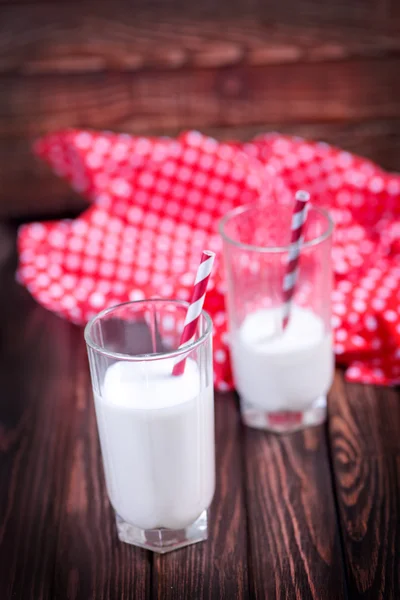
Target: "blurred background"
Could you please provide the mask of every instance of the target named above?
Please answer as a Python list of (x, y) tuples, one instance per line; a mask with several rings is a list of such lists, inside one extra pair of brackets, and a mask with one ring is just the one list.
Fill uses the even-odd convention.
[(388, 169), (399, 170), (400, 128), (400, 3), (395, 0), (283, 0), (276, 1), (256, 0), (181, 0), (121, 2), (87, 2), (80, 0), (0, 0), (0, 219), (66, 215), (74, 214), (85, 206), (85, 202), (32, 155), (31, 146), (36, 137), (56, 129), (70, 127), (107, 129), (136, 134), (174, 135), (192, 127), (222, 139), (247, 139), (261, 132), (275, 130), (327, 141), (373, 159)]

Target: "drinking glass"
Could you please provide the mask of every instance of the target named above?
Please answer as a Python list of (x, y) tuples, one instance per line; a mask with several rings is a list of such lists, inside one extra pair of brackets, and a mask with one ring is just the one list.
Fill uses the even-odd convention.
[[(90, 366), (96, 414), (107, 489), (110, 501), (115, 511), (119, 540), (157, 552), (164, 553), (206, 539), (207, 535), (207, 511), (213, 499), (215, 484), (214, 416), (212, 353), (212, 324), (209, 315), (203, 310), (199, 319), (196, 333), (191, 342), (179, 349), (180, 339), (188, 304), (182, 301), (153, 299), (126, 303), (102, 311), (87, 324), (85, 334)], [(176, 376), (172, 374), (173, 365), (185, 359), (184, 374)]]
[(309, 206), (294, 293), (287, 327), (283, 327), (283, 281), (288, 267), (292, 209), (289, 205), (275, 204), (267, 208), (262, 205), (241, 206), (226, 214), (220, 223), (220, 232), (223, 238), (224, 260), (227, 282), (227, 304), (233, 373), (240, 400), (242, 418), (246, 425), (277, 432), (286, 432), (321, 423), (327, 418), (327, 394), (333, 378), (333, 354), (331, 336), (331, 293), (332, 281), (331, 242), (333, 225), (328, 213), (320, 208)]

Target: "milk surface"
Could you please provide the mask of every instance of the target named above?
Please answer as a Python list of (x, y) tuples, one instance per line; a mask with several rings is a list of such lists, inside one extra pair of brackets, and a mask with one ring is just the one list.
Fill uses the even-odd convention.
[(95, 404), (108, 493), (113, 507), (122, 519), (131, 524), (144, 529), (164, 528), (179, 529), (190, 525), (211, 503), (215, 487), (214, 416), (212, 384), (200, 392), (200, 373), (194, 360), (187, 359), (184, 374), (177, 377), (171, 375), (174, 361), (165, 359), (160, 361), (132, 362), (118, 362), (107, 369), (101, 395), (95, 395)]
[(326, 331), (322, 320), (308, 309), (293, 306), (289, 323), (285, 331), (281, 331), (282, 314), (279, 309), (270, 309), (260, 310), (248, 315), (238, 330), (234, 333), (232, 341), (232, 357), (236, 386), (242, 400), (270, 412), (291, 410), (296, 411), (306, 410), (318, 398), (328, 393), (333, 377), (333, 357), (331, 337)]

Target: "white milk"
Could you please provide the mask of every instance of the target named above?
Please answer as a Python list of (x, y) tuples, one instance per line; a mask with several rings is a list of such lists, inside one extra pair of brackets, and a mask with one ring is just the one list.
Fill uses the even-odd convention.
[(164, 528), (179, 529), (192, 524), (211, 503), (215, 486), (214, 429), (213, 389), (212, 384), (200, 394), (200, 375), (196, 363), (188, 358), (183, 376), (171, 376), (173, 361), (165, 360), (142, 363), (118, 362), (107, 369), (101, 396), (95, 395), (95, 404), (107, 486), (111, 502), (118, 515), (128, 523), (144, 529)]
[(322, 320), (309, 310), (293, 306), (289, 323), (285, 331), (281, 332), (282, 312), (278, 309), (270, 309), (260, 310), (248, 315), (239, 330), (235, 332), (232, 341), (232, 350), (233, 366), (237, 390), (244, 401), (269, 412), (292, 410), (297, 411), (306, 410), (316, 400), (328, 392), (333, 379), (333, 357), (331, 337), (325, 330)]

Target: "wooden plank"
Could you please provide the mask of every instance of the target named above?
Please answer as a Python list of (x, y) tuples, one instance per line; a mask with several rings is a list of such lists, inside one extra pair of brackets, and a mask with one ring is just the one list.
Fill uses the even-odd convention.
[(116, 2), (111, 5), (105, 2), (79, 3), (37, 3), (20, 6), (0, 5), (0, 72), (47, 73), (116, 70), (131, 70), (159, 67), (174, 69), (183, 66), (210, 66), (219, 67), (241, 63), (256, 64), (331, 59), (332, 57), (369, 56), (379, 53), (399, 51), (400, 43), (396, 35), (390, 35), (384, 29), (389, 20), (386, 12), (382, 14), (380, 3), (375, 0), (353, 3), (332, 3), (325, 0), (322, 7), (316, 0), (286, 1), (266, 6), (246, 3), (242, 0), (224, 1), (216, 7), (214, 2), (205, 0), (202, 4), (177, 2), (169, 3), (168, 10), (159, 4)]
[(344, 598), (345, 581), (340, 548), (340, 544), (332, 490), (324, 426), (286, 436), (271, 435), (248, 428), (245, 435), (245, 452), (247, 483), (247, 503), (250, 540), (249, 545), (249, 577), (251, 598), (283, 598), (287, 599), (308, 598), (315, 600), (332, 600)]
[(72, 213), (76, 214), (87, 207), (87, 202), (72, 190), (66, 182), (53, 174), (45, 164), (34, 156), (32, 149), (33, 139), (4, 140), (0, 138), (0, 187), (0, 218), (27, 215), (37, 216), (44, 215), (55, 215)]
[(398, 97), (400, 93), (400, 82), (397, 74), (400, 68), (400, 56), (384, 59), (356, 60), (246, 67), (234, 69), (206, 69), (153, 72), (143, 71), (132, 74), (119, 74), (115, 73), (22, 78), (14, 76), (1, 77), (5, 92), (0, 95), (0, 137), (33, 136), (62, 127), (105, 127), (118, 130), (163, 131), (171, 128), (241, 126), (261, 123), (267, 121), (272, 124), (284, 123), (357, 121), (371, 119), (398, 118)]
[(4, 227), (0, 232), (0, 312), (1, 316), (0, 335), (0, 383), (2, 391), (0, 407), (0, 598), (54, 600), (53, 580), (58, 526), (64, 487), (64, 478), (69, 462), (65, 460), (70, 444), (72, 414), (70, 404), (74, 380), (66, 375), (68, 369), (74, 370), (71, 361), (74, 336), (70, 326), (38, 306), (24, 289), (16, 284), (14, 277), (15, 259), (13, 253), (14, 238)]
[(210, 513), (209, 538), (206, 542), (163, 556), (154, 556), (153, 571), (153, 599), (162, 600), (180, 600), (184, 598), (203, 599), (217, 599), (236, 600), (249, 598), (247, 570), (246, 508), (244, 502), (244, 479), (242, 469), (241, 447), (242, 441), (240, 421), (233, 394), (216, 397), (216, 441), (217, 489)]
[(102, 462), (98, 439), (95, 414), (82, 330), (78, 329), (74, 345), (69, 345), (70, 358), (74, 360), (74, 371), (69, 373), (74, 383), (75, 392), (70, 398), (70, 410), (75, 413), (72, 429), (71, 461), (65, 481), (65, 493), (62, 501), (56, 555), (55, 580), (55, 597), (88, 600), (142, 600), (149, 597), (150, 587), (151, 554), (127, 544), (121, 543), (117, 537), (114, 514), (111, 508), (105, 487)]
[[(68, 184), (53, 174), (48, 167), (34, 157), (30, 149), (31, 140), (20, 139), (10, 140), (0, 139), (0, 163), (8, 167), (0, 170), (0, 217), (34, 217), (77, 214), (87, 206), (86, 201), (69, 188)], [(390, 170), (400, 170), (400, 120), (383, 120), (354, 123), (331, 124), (327, 123), (305, 124), (293, 124), (289, 125), (281, 123), (274, 126), (270, 123), (234, 128), (229, 127), (225, 128), (213, 127), (203, 129), (204, 133), (220, 139), (231, 140), (235, 139), (248, 140), (260, 133), (275, 130), (290, 134), (302, 136), (308, 139), (322, 140), (347, 150), (367, 157), (375, 161), (383, 167)], [(162, 132), (171, 135), (177, 135), (179, 130), (170, 130)], [(131, 128), (130, 133), (137, 133)], [(146, 133), (161, 133), (147, 131)]]
[(353, 384), (344, 384), (342, 377), (337, 375), (330, 405), (330, 420), (329, 431), (332, 448), (335, 479), (347, 565), (350, 599), (394, 600), (400, 597), (400, 400), (398, 391)]
[(2, 293), (0, 297), (1, 326), (0, 331), (0, 382), (3, 391), (0, 409), (0, 598), (51, 600), (56, 598), (83, 599), (147, 599), (149, 591), (150, 564), (146, 553), (118, 542), (110, 509), (104, 488), (82, 331), (39, 307), (27, 293), (14, 282), (13, 238), (6, 228), (0, 231), (0, 276)]

